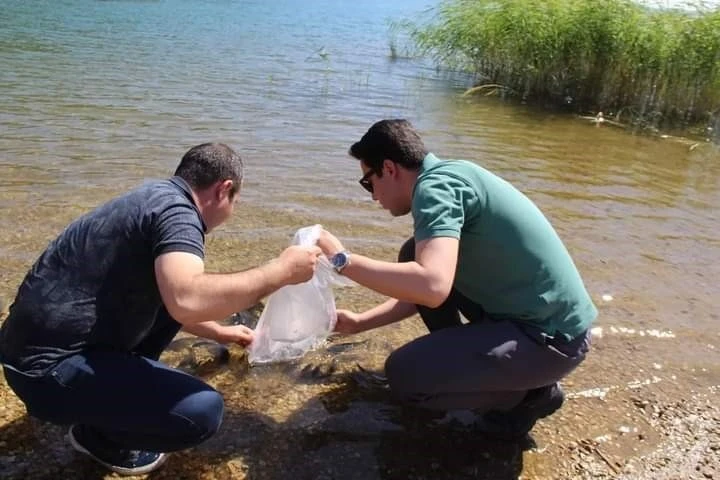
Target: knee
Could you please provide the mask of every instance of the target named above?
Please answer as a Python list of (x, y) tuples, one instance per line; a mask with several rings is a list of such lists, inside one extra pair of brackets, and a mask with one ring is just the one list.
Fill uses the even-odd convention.
[(409, 262), (415, 260), (415, 241), (413, 236), (404, 243), (400, 249), (398, 256), (398, 262)]
[(396, 351), (393, 351), (387, 358), (384, 365), (384, 371), (389, 385), (393, 386), (391, 385), (395, 382), (391, 382), (391, 379), (395, 380), (397, 373), (397, 363), (395, 355)]
[(222, 422), (224, 407), (224, 402), (222, 396), (215, 390), (209, 389), (193, 393), (186, 397), (177, 405), (175, 410), (176, 414), (184, 418), (189, 422), (191, 429), (188, 440), (192, 443), (199, 443), (213, 436), (219, 429)]
[(391, 392), (394, 398), (399, 401), (404, 402), (414, 403), (418, 393), (418, 386), (415, 380), (417, 377), (413, 369), (412, 363), (401, 347), (390, 354), (385, 363), (385, 372)]

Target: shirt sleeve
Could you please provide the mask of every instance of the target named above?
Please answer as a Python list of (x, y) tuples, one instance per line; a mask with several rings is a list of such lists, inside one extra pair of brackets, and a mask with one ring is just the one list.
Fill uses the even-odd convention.
[(158, 212), (153, 222), (152, 249), (154, 259), (162, 254), (172, 252), (187, 252), (204, 259), (204, 235), (197, 211), (191, 205), (175, 204), (167, 207)]
[(473, 189), (460, 179), (446, 175), (430, 174), (420, 179), (415, 189), (412, 205), (412, 213), (414, 221), (414, 236), (416, 241), (420, 241), (434, 237), (450, 237), (459, 239), (466, 220), (466, 210), (469, 204), (477, 201), (477, 196)]

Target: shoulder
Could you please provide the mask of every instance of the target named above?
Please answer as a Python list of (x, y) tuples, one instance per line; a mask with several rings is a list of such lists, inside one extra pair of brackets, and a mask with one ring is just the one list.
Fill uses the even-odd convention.
[(104, 206), (104, 212), (99, 212), (99, 216), (115, 216), (118, 223), (126, 223), (127, 228), (138, 229), (145, 235), (156, 241), (173, 235), (180, 231), (184, 231), (183, 235), (197, 237), (196, 243), (201, 243), (204, 236), (205, 227), (200, 214), (194, 202), (187, 192), (169, 180), (157, 180), (147, 182)]
[(136, 191), (138, 197), (143, 203), (143, 214), (155, 217), (168, 215), (169, 213), (173, 215), (188, 215), (196, 219), (200, 223), (200, 216), (196, 206), (192, 198), (188, 192), (169, 180), (148, 182)]
[(432, 167), (421, 172), (418, 177), (413, 194), (413, 200), (418, 201), (431, 201), (436, 198), (445, 198), (449, 196), (459, 198), (477, 195), (479, 184), (477, 180), (480, 167), (470, 162), (462, 160), (446, 160), (436, 164)]
[(432, 164), (429, 168), (423, 169), (418, 176), (417, 185), (430, 185), (436, 183), (450, 182), (460, 184), (471, 184), (475, 179), (483, 176), (492, 174), (477, 164), (466, 160), (442, 160)]

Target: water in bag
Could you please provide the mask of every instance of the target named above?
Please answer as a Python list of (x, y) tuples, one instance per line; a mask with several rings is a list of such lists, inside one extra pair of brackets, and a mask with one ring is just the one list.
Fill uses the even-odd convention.
[[(353, 284), (350, 280), (336, 273), (327, 258), (320, 256), (313, 279), (303, 283), (285, 286), (270, 295), (255, 330), (255, 338), (249, 348), (249, 361), (251, 365), (291, 360), (301, 357), (309, 350), (325, 340), (335, 326), (336, 318), (335, 302), (332, 287)], [(299, 229), (295, 234), (292, 244), (297, 245), (310, 246), (315, 245), (322, 230), (320, 224)]]

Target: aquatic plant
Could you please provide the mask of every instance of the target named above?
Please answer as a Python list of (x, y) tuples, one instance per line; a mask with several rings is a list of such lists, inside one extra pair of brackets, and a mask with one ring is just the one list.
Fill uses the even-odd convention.
[(516, 96), (525, 101), (549, 102), (580, 112), (611, 112), (616, 121), (644, 124), (652, 128), (715, 123), (720, 115), (720, 7), (708, 8), (700, 4), (691, 9), (666, 9), (645, 7), (630, 0), (444, 0), (425, 21), (403, 23), (420, 53), (432, 56), (439, 64), (452, 69), (470, 70), (477, 75), (479, 92)]

